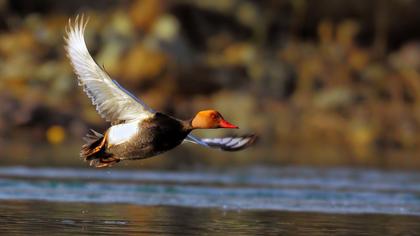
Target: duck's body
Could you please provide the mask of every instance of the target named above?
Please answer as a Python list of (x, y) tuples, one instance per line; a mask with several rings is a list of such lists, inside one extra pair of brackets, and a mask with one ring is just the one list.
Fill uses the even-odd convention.
[(184, 121), (162, 113), (156, 112), (149, 108), (140, 100), (132, 95), (115, 81), (110, 78), (107, 73), (98, 66), (90, 55), (86, 47), (83, 35), (86, 23), (76, 18), (75, 24), (71, 25), (67, 32), (66, 47), (67, 53), (78, 77), (79, 83), (90, 98), (101, 116), (111, 122), (112, 126), (103, 134), (93, 131), (86, 138), (87, 143), (82, 147), (81, 156), (86, 160), (90, 161), (91, 165), (97, 167), (106, 167), (123, 160), (131, 160), (148, 158), (170, 150), (179, 145), (184, 141), (187, 141), (209, 147), (217, 148), (228, 151), (236, 151), (247, 147), (255, 141), (255, 135), (208, 139), (200, 139), (190, 134), (193, 129), (238, 128), (228, 122), (216, 110), (207, 110), (199, 112), (193, 119)]
[(82, 155), (86, 160), (90, 160), (95, 166), (108, 165), (124, 160), (132, 160), (148, 158), (170, 150), (181, 144), (192, 130), (190, 122), (186, 121), (182, 121), (164, 114), (157, 112), (150, 118), (138, 120), (131, 122), (119, 124), (112, 126), (106, 131), (104, 136), (93, 131), (91, 138), (82, 150)]
[[(131, 123), (117, 125), (110, 128), (110, 144), (108, 147), (109, 152), (119, 156), (123, 159), (141, 159), (153, 156), (172, 149), (182, 143), (183, 141), (192, 130), (192, 129), (187, 123), (158, 112), (153, 115), (153, 117), (142, 121)], [(136, 125), (137, 131), (125, 141), (123, 141), (115, 145), (112, 139), (112, 131), (116, 129), (115, 133), (124, 132), (123, 130), (128, 129), (125, 127), (121, 130), (120, 126), (124, 126), (131, 127), (132, 125)]]

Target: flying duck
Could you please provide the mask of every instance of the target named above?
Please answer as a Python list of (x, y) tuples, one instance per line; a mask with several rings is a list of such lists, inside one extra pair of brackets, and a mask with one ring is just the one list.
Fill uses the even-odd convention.
[(87, 23), (82, 17), (77, 17), (73, 23), (70, 19), (65, 38), (67, 55), (78, 79), (78, 83), (88, 95), (100, 116), (112, 124), (103, 135), (93, 130), (84, 138), (86, 142), (83, 146), (80, 155), (94, 167), (109, 167), (123, 160), (134, 160), (152, 157), (172, 149), (186, 141), (206, 147), (229, 151), (237, 151), (248, 147), (255, 142), (256, 136), (252, 134), (241, 136), (218, 138), (207, 138), (201, 139), (189, 133), (196, 129), (214, 129), (221, 128), (234, 129), (238, 127), (226, 121), (220, 113), (214, 110), (205, 110), (198, 112), (191, 120), (181, 120), (165, 114), (152, 110), (145, 103), (122, 87), (119, 83), (111, 78), (93, 59), (87, 49), (84, 38), (84, 33)]

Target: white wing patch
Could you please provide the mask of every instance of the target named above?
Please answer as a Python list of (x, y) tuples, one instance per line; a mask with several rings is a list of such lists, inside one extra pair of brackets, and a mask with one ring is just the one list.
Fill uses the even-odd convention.
[(120, 124), (112, 126), (111, 126), (108, 132), (108, 147), (111, 146), (120, 144), (128, 141), (135, 136), (141, 132), (140, 125), (139, 127), (139, 122), (141, 122), (141, 120), (135, 120), (135, 121), (127, 123)]
[(98, 113), (108, 121), (130, 121), (139, 118), (140, 115), (152, 116), (153, 112), (144, 105), (141, 101), (124, 89), (117, 83), (111, 79), (107, 73), (103, 69), (99, 67), (89, 53), (85, 43), (84, 34), (87, 22), (82, 18), (76, 17), (75, 22), (69, 21), (69, 25), (67, 29), (65, 38), (66, 44), (65, 48), (74, 70), (78, 78), (79, 83), (92, 101), (95, 106)]
[(256, 135), (249, 135), (233, 137), (215, 138), (208, 138), (200, 139), (192, 135), (189, 135), (185, 140), (193, 143), (202, 145), (207, 147), (216, 148), (226, 151), (238, 151), (246, 148), (252, 145), (256, 141), (257, 137)]

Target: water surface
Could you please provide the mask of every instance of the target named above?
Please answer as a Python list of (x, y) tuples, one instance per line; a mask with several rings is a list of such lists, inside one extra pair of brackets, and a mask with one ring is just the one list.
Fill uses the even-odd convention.
[(112, 169), (74, 169), (5, 167), (0, 169), (0, 229), (11, 234), (26, 234), (34, 231), (45, 232), (59, 232), (71, 234), (81, 232), (107, 234), (144, 234), (177, 233), (182, 234), (186, 232), (197, 234), (225, 235), (233, 233), (249, 235), (308, 234), (314, 235), (343, 234), (385, 234), (414, 235), (420, 232), (420, 174), (413, 172), (396, 172), (361, 169), (276, 168), (259, 167), (228, 170), (166, 171), (122, 170)]
[(30, 235), (35, 232), (39, 235), (78, 235), (82, 234), (109, 235), (258, 235), (417, 235), (420, 231), (420, 217), (413, 216), (368, 214), (334, 214), (295, 212), (263, 210), (225, 210), (217, 208), (202, 208), (159, 206), (145, 206), (109, 203), (105, 204), (65, 202), (11, 201), (0, 201), (0, 230), (5, 235)]

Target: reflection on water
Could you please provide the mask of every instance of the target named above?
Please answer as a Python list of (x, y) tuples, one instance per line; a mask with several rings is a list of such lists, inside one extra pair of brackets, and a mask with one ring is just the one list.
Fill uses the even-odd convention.
[(3, 233), (9, 235), (21, 234), (26, 235), (36, 232), (42, 235), (61, 233), (65, 235), (84, 234), (111, 235), (155, 235), (159, 234), (202, 235), (329, 235), (337, 233), (344, 235), (414, 235), (420, 232), (420, 217), (412, 216), (371, 215), (331, 214), (293, 212), (237, 210), (226, 211), (221, 209), (201, 208), (191, 208), (156, 206), (141, 206), (122, 204), (62, 203), (23, 201), (1, 201), (0, 206), (0, 227)]
[(297, 235), (327, 235), (338, 232), (349, 235), (360, 234), (382, 234), (413, 235), (420, 231), (420, 174), (354, 169), (280, 168), (247, 168), (241, 169), (173, 172), (167, 171), (143, 171), (80, 169), (5, 167), (0, 169), (0, 230), (9, 234), (29, 234), (34, 231), (43, 234), (60, 232), (69, 234), (80, 233), (149, 235), (154, 234), (193, 234), (230, 235), (234, 233), (241, 235)]
[(420, 215), (420, 174), (347, 169), (285, 168), (253, 168), (230, 170), (226, 172), (220, 171), (193, 171), (179, 172), (157, 171), (131, 171), (111, 170), (43, 168), (35, 169), (19, 167), (0, 168), (0, 199), (7, 200), (36, 200), (70, 202), (114, 203), (127, 203), (141, 205), (158, 205), (192, 207), (212, 207), (224, 209), (281, 210), (309, 212), (340, 213), (375, 213), (413, 215)]

